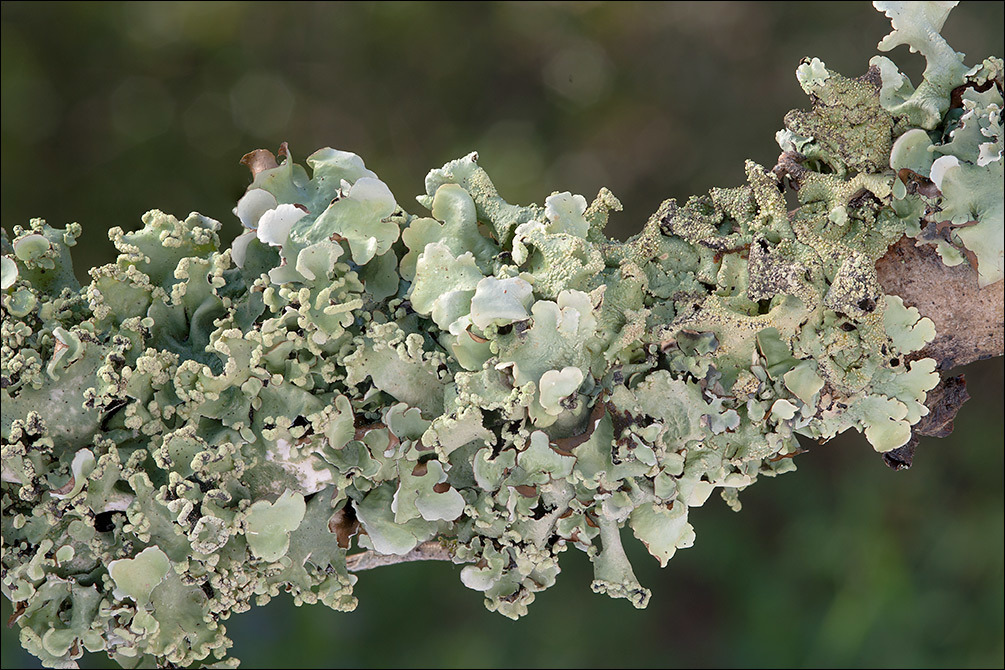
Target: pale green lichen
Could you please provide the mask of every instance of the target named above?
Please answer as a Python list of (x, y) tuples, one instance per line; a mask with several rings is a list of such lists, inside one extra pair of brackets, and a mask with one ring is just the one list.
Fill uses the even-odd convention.
[[(622, 245), (602, 236), (607, 215), (621, 206), (606, 189), (589, 205), (583, 196), (555, 192), (540, 207), (506, 203), (472, 154), (431, 172), (420, 200), (429, 216), (410, 215), (356, 155), (325, 148), (306, 159), (310, 172), (289, 158), (262, 165), (234, 212), (248, 231), (221, 252), (216, 221), (193, 213), (183, 221), (154, 210), (137, 232), (111, 231), (120, 256), (82, 287), (74, 280), (69, 253), (80, 228), (54, 229), (38, 219), (3, 240), (2, 310), (3, 594), (15, 603), (22, 643), (48, 666), (68, 666), (85, 651), (103, 650), (124, 666), (223, 659), (230, 644), (222, 621), (286, 590), (299, 602), (355, 608), (346, 556), (354, 547), (403, 556), (430, 539), (449, 547), (465, 585), (483, 594), (487, 608), (515, 618), (559, 575), (559, 554), (571, 546), (586, 552), (596, 567), (592, 589), (645, 606), (651, 593), (638, 583), (621, 543), (626, 525), (662, 565), (696, 540), (688, 514), (716, 490), (738, 510), (738, 493), (759, 477), (791, 471), (800, 435), (820, 441), (855, 428), (880, 452), (905, 445), (938, 378), (934, 361), (915, 354), (935, 337), (934, 325), (879, 287), (873, 264), (905, 232), (937, 247), (949, 263), (973, 262), (983, 284), (1002, 280), (1001, 60), (968, 69), (938, 34), (947, 4), (878, 3), (895, 24), (882, 49), (906, 43), (929, 59), (924, 81), (916, 91), (885, 57), (863, 79), (846, 79), (812, 58), (796, 74), (815, 108), (789, 114), (778, 140), (790, 159), (788, 179), (748, 162), (746, 184), (660, 207), (638, 235)], [(782, 190), (798, 187), (799, 208), (789, 213)]]
[(885, 52), (903, 43), (926, 58), (927, 66), (917, 91), (889, 59), (877, 56), (871, 62), (881, 73), (880, 101), (905, 130), (895, 142), (889, 164), (899, 174), (893, 189), (895, 211), (908, 222), (909, 233), (921, 242), (934, 245), (947, 265), (957, 265), (967, 259), (977, 270), (981, 287), (1000, 281), (1005, 277), (1005, 214), (1002, 197), (1005, 167), (1002, 156), (1003, 60), (992, 56), (971, 69), (964, 65), (963, 55), (954, 51), (938, 33), (956, 2), (898, 3), (877, 2), (875, 6), (892, 18), (894, 29), (879, 45)]

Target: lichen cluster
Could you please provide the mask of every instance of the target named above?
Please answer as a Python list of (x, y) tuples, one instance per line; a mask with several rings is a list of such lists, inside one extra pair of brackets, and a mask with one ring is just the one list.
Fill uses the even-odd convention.
[[(124, 666), (166, 661), (182, 665), (227, 655), (224, 619), (288, 590), (297, 601), (351, 611), (356, 603), (346, 556), (360, 550), (402, 555), (433, 539), (450, 551), (465, 586), (482, 593), (488, 608), (516, 618), (559, 574), (559, 554), (572, 546), (587, 553), (596, 568), (592, 589), (645, 606), (651, 593), (637, 582), (621, 544), (629, 530), (662, 565), (696, 539), (688, 515), (716, 490), (738, 510), (738, 492), (759, 478), (792, 470), (798, 434), (821, 441), (853, 427), (881, 452), (906, 444), (938, 379), (933, 359), (911, 357), (936, 335), (932, 323), (879, 287), (873, 263), (905, 233), (937, 246), (948, 263), (973, 262), (984, 284), (1002, 279), (1001, 59), (968, 68), (938, 35), (946, 4), (877, 3), (895, 24), (882, 49), (906, 42), (930, 59), (924, 82), (915, 90), (886, 58), (876, 58), (866, 76), (849, 80), (808, 59), (797, 72), (814, 108), (790, 114), (779, 137), (784, 159), (773, 172), (748, 162), (746, 184), (663, 205), (637, 236), (621, 244), (601, 232), (618, 200), (604, 189), (591, 204), (578, 194), (554, 193), (540, 207), (506, 203), (472, 154), (429, 173), (419, 202), (429, 214), (410, 215), (357, 155), (325, 148), (307, 158), (308, 172), (284, 152), (248, 154), (254, 180), (234, 210), (247, 231), (222, 251), (215, 220), (148, 212), (139, 231), (109, 233), (121, 255), (79, 287), (69, 257), (80, 226), (56, 229), (38, 220), (3, 237), (2, 408), (3, 594), (14, 603), (22, 644), (49, 666), (68, 666), (85, 651), (103, 650)], [(800, 207), (789, 212), (784, 191), (796, 190)]]

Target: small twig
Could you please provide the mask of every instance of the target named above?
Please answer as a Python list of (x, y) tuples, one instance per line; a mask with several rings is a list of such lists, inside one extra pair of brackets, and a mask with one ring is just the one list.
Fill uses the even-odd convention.
[(452, 551), (438, 541), (433, 540), (421, 543), (408, 553), (402, 555), (388, 554), (381, 554), (371, 550), (351, 555), (346, 558), (346, 564), (349, 572), (357, 572), (383, 566), (409, 562), (428, 560), (453, 561)]

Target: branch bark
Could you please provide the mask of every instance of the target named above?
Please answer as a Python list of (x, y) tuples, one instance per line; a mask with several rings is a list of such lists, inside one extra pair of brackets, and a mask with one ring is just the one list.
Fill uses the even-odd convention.
[(982, 288), (978, 286), (976, 271), (967, 264), (947, 267), (931, 245), (915, 245), (914, 240), (904, 237), (890, 248), (876, 264), (878, 279), (885, 293), (902, 297), (905, 304), (916, 308), (935, 323), (937, 338), (914, 356), (919, 358), (930, 357), (937, 360), (942, 382), (929, 393), (925, 403), (930, 412), (913, 428), (911, 440), (904, 446), (883, 454), (883, 460), (890, 467), (897, 470), (910, 468), (921, 436), (944, 437), (952, 433), (954, 417), (968, 397), (964, 375), (950, 375), (949, 371), (958, 366), (1001, 355), (1005, 345), (1005, 282), (1000, 281)]
[(918, 357), (931, 357), (939, 362), (939, 369), (944, 371), (975, 361), (1003, 355), (1005, 325), (1005, 282), (1000, 281), (983, 288), (978, 287), (976, 272), (967, 264), (947, 267), (931, 245), (915, 245), (914, 240), (905, 237), (891, 247), (876, 265), (879, 281), (885, 293), (900, 296), (906, 304), (917, 308), (921, 314), (935, 322), (937, 338), (919, 353)]
[(421, 543), (405, 555), (388, 554), (381, 554), (371, 550), (351, 555), (346, 558), (347, 569), (351, 572), (358, 572), (384, 566), (409, 562), (429, 560), (450, 561), (454, 560), (452, 553), (448, 547), (435, 539)]

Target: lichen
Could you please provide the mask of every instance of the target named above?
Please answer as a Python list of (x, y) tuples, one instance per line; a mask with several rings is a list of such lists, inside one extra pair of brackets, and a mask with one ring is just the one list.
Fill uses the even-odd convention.
[[(586, 553), (596, 568), (592, 589), (644, 607), (652, 594), (637, 581), (623, 547), (627, 527), (661, 565), (696, 541), (689, 514), (716, 490), (737, 510), (739, 493), (759, 478), (793, 470), (800, 436), (822, 441), (854, 428), (882, 453), (906, 444), (938, 379), (934, 361), (917, 354), (936, 335), (932, 322), (881, 289), (873, 265), (905, 233), (937, 247), (948, 263), (972, 262), (983, 284), (1002, 280), (1002, 61), (993, 58), (972, 69), (938, 36), (947, 3), (876, 3), (895, 24), (882, 49), (906, 43), (929, 59), (924, 82), (916, 89), (883, 57), (861, 79), (844, 78), (813, 58), (797, 70), (814, 108), (790, 114), (778, 139), (786, 154), (775, 171), (748, 162), (746, 184), (662, 205), (636, 237), (618, 244), (601, 233), (609, 213), (621, 206), (605, 188), (589, 206), (583, 196), (554, 192), (542, 206), (506, 203), (472, 154), (429, 173), (419, 202), (429, 213), (410, 214), (355, 154), (323, 148), (299, 167), (286, 151), (248, 155), (255, 178), (233, 212), (247, 231), (221, 250), (218, 222), (194, 213), (184, 220), (153, 210), (135, 232), (110, 231), (120, 256), (78, 286), (69, 257), (80, 227), (54, 228), (39, 219), (3, 238), (2, 409), (3, 594), (14, 602), (23, 645), (50, 667), (70, 666), (85, 651), (104, 651), (124, 666), (226, 659), (225, 619), (288, 590), (297, 601), (351, 611), (356, 604), (346, 557), (358, 549), (403, 556), (430, 540), (449, 548), (464, 585), (483, 594), (487, 608), (515, 619), (560, 573), (559, 555), (571, 546)], [(800, 207), (788, 212), (784, 190), (796, 189)]]

